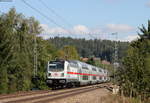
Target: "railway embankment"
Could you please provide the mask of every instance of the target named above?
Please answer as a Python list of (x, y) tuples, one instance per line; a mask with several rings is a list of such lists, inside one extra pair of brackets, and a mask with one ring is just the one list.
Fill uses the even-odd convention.
[(85, 100), (85, 96), (94, 97), (94, 98), (97, 96), (92, 95), (94, 96), (90, 95), (93, 94), (93, 93), (98, 91), (100, 95), (105, 95), (110, 92), (106, 89), (105, 90), (106, 84), (97, 84), (99, 85), (94, 85), (82, 87), (76, 88), (66, 89), (56, 90), (40, 91), (27, 92), (18, 94), (1, 95), (0, 98), (0, 103), (53, 103), (57, 102), (59, 103), (59, 102), (63, 103), (68, 102), (70, 101), (71, 103), (74, 102), (79, 102), (78, 100), (84, 101)]
[(105, 84), (100, 84), (87, 86), (76, 88), (66, 89), (52, 90), (42, 91), (44, 90), (26, 92), (17, 94), (1, 95), (0, 96), (0, 103), (141, 103), (139, 102), (135, 102), (139, 100), (137, 100), (123, 97), (113, 93), (115, 87), (117, 86), (114, 86), (108, 83), (103, 83)]

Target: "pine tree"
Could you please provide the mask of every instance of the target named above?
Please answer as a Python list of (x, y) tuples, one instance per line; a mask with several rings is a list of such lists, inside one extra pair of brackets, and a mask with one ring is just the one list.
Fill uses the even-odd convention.
[(123, 64), (121, 69), (118, 73), (119, 78), (118, 79), (119, 82), (123, 89), (124, 89), (125, 95), (130, 95), (136, 97), (140, 95), (142, 98), (143, 99), (148, 98), (150, 95), (150, 70), (149, 66), (150, 60), (150, 40), (150, 21), (148, 21), (148, 29), (146, 29), (142, 24), (142, 28), (140, 28), (141, 33), (138, 33), (140, 37), (138, 40), (132, 42), (129, 47), (127, 56), (124, 59)]

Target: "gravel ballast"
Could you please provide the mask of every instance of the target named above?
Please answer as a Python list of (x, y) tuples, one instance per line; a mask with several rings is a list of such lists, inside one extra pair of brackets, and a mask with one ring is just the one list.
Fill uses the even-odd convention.
[(66, 97), (66, 98), (53, 101), (48, 102), (50, 103), (102, 103), (103, 101), (103, 97), (105, 97), (109, 94), (111, 93), (106, 89), (102, 88), (100, 89), (95, 90), (88, 92), (79, 94), (74, 96)]

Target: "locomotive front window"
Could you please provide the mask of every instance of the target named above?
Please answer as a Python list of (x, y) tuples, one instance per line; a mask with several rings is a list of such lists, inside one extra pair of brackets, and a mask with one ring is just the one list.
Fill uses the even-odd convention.
[(54, 64), (49, 66), (49, 71), (55, 71), (55, 72), (59, 71), (63, 71), (64, 69), (64, 65), (62, 64)]

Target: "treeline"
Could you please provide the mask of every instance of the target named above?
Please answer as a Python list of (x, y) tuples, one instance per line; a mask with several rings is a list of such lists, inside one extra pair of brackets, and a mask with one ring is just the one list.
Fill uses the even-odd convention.
[[(40, 26), (39, 27), (39, 22), (37, 21), (32, 17), (28, 18), (21, 14), (16, 13), (16, 10), (13, 8), (7, 13), (0, 14), (0, 93), (9, 93), (19, 91), (25, 91), (30, 90), (33, 88), (45, 89), (47, 88), (45, 80), (46, 80), (46, 69), (47, 63), (48, 61), (59, 57), (62, 59), (79, 59), (79, 57), (76, 48), (72, 46), (65, 46), (61, 49), (57, 49), (51, 44), (48, 41), (36, 36), (36, 35), (40, 34), (42, 30)], [(37, 64), (38, 70), (37, 75), (34, 75), (33, 70), (34, 72), (34, 53), (35, 39), (36, 37), (37, 49)], [(34, 76), (38, 77), (38, 79), (35, 83), (34, 79), (35, 80)]]
[[(112, 62), (114, 57), (114, 51), (115, 41), (105, 40), (96, 39), (94, 40), (79, 39), (75, 39), (68, 37), (69, 38), (61, 37), (53, 37), (55, 38), (50, 38), (49, 41), (51, 45), (51, 43), (53, 44), (57, 47), (55, 48), (61, 48), (66, 45), (72, 45), (76, 47), (78, 52), (81, 58), (82, 57), (97, 57), (102, 59), (100, 60), (106, 60)], [(129, 43), (127, 42), (122, 42), (118, 41), (117, 43), (118, 47), (118, 57), (120, 62), (125, 55), (126, 55), (126, 51), (129, 45)]]
[(147, 103), (149, 103), (150, 101), (150, 21), (148, 21), (148, 28), (147, 28), (143, 26), (140, 29), (141, 32), (137, 35), (139, 35), (139, 39), (131, 43), (127, 53), (127, 55), (124, 59), (121, 68), (119, 68), (118, 74), (115, 75), (119, 76), (117, 78), (120, 86), (123, 91), (124, 95), (132, 97), (135, 97), (140, 99), (144, 101), (144, 100), (148, 100), (144, 102)]

